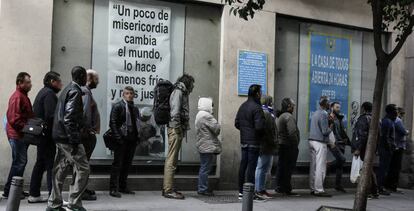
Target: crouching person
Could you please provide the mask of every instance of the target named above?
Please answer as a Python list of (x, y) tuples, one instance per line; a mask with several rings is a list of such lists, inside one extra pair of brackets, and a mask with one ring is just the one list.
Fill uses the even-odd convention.
[(83, 124), (83, 107), (81, 86), (86, 85), (86, 71), (83, 67), (77, 66), (72, 69), (72, 81), (62, 92), (58, 100), (54, 117), (52, 137), (56, 143), (57, 150), (53, 167), (53, 174), (52, 191), (48, 201), (48, 208), (45, 210), (64, 210), (62, 198), (62, 190), (65, 179), (70, 170), (73, 169), (73, 182), (70, 186), (68, 206), (68, 210), (87, 210), (82, 206), (81, 197), (86, 188), (90, 171), (86, 153), (81, 141), (80, 135)]
[(195, 126), (197, 133), (197, 141), (196, 145), (198, 150), (200, 154), (200, 166), (198, 184), (198, 195), (213, 196), (213, 192), (209, 190), (208, 183), (208, 175), (211, 169), (211, 165), (215, 156), (214, 155), (221, 153), (221, 144), (218, 138), (220, 131), (220, 126), (219, 124), (212, 114), (213, 114), (213, 102), (211, 98), (200, 98), (198, 104), (198, 111), (195, 122)]
[(136, 194), (128, 188), (127, 183), (128, 173), (134, 156), (138, 140), (139, 111), (137, 107), (134, 106), (134, 98), (135, 92), (133, 88), (128, 86), (123, 89), (123, 99), (113, 105), (110, 116), (109, 126), (112, 131), (114, 139), (118, 144), (114, 151), (114, 159), (112, 165), (110, 179), (110, 196), (119, 198), (124, 194)]

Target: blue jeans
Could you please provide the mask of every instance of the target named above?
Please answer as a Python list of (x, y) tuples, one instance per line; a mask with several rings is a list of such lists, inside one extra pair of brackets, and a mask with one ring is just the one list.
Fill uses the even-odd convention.
[(239, 170), (239, 193), (243, 193), (243, 184), (246, 182), (254, 184), (255, 182), (255, 170), (257, 166), (258, 159), (260, 151), (260, 148), (256, 147), (242, 147), (241, 150), (241, 160)]
[(12, 179), (14, 176), (18, 176), (22, 177), (27, 163), (27, 155), (28, 145), (24, 143), (21, 140), (9, 139), (9, 143), (11, 147), (12, 151), (12, 163), (10, 171), (8, 177), (6, 185), (5, 183), (4, 191), (4, 195), (7, 196), (9, 195), (9, 192)]
[(211, 169), (211, 165), (213, 160), (214, 154), (210, 153), (200, 153), (200, 167), (199, 171), (198, 188), (198, 192), (203, 192), (203, 193), (208, 191), (208, 175)]
[(267, 155), (263, 154), (259, 156), (257, 165), (256, 169), (255, 178), (255, 191), (258, 192), (265, 190), (266, 190), (266, 173), (268, 172), (272, 165), (273, 155)]

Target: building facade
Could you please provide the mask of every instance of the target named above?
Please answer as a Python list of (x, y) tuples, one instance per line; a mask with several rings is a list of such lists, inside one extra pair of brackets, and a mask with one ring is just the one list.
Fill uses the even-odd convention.
[[(236, 187), (240, 156), (239, 133), (234, 127), (234, 120), (238, 107), (246, 98), (243, 92), (243, 84), (254, 82), (264, 83), (266, 94), (274, 96), (276, 109), (284, 97), (292, 97), (297, 103), (296, 117), (301, 131), (300, 151), (295, 179), (295, 186), (307, 187), (307, 176), (309, 161), (307, 134), (309, 117), (315, 106), (314, 100), (323, 94), (342, 102), (349, 132), (359, 114), (359, 107), (362, 102), (372, 100), (376, 71), (370, 6), (364, 1), (339, 2), (324, 0), (277, 0), (267, 1), (263, 10), (258, 12), (252, 20), (245, 21), (230, 14), (230, 7), (223, 5), (221, 0), (170, 1), (129, 0), (125, 1), (103, 0), (65, 0), (47, 1), (1, 0), (0, 25), (0, 62), (2, 75), (0, 79), (2, 93), (0, 103), (0, 115), (4, 117), (9, 96), (14, 89), (14, 79), (19, 70), (31, 73), (34, 87), (30, 94), (32, 101), (42, 85), (43, 74), (51, 70), (60, 73), (65, 84), (70, 81), (70, 69), (77, 64), (97, 70), (100, 75), (100, 85), (94, 92), (102, 117), (101, 124), (103, 131), (108, 128), (108, 115), (111, 104), (119, 99), (121, 86), (132, 85), (137, 89), (136, 104), (143, 114), (151, 116), (152, 88), (160, 78), (175, 81), (183, 72), (195, 76), (195, 88), (190, 97), (190, 115), (191, 129), (183, 143), (177, 175), (177, 186), (186, 189), (195, 189), (198, 169), (198, 153), (195, 147), (194, 121), (199, 97), (212, 96), (215, 106), (214, 113), (222, 126), (223, 153), (216, 159), (212, 174), (212, 184), (221, 189), (232, 189)], [(131, 185), (135, 190), (161, 189), (162, 181), (163, 160), (167, 149), (165, 128), (150, 121), (156, 132), (148, 141), (150, 147), (138, 147), (131, 174)], [(410, 37), (402, 50), (391, 64), (384, 94), (384, 103), (393, 103), (406, 108), (406, 125), (411, 131), (413, 116), (412, 110), (414, 83), (414, 75), (409, 69), (414, 67), (413, 54), (414, 38)], [(107, 190), (112, 153), (104, 147), (103, 141), (100, 136), (91, 161), (92, 174), (91, 184), (98, 189)], [(11, 155), (5, 132), (0, 130), (0, 187), (4, 183), (10, 167)], [(410, 147), (405, 156), (401, 184), (410, 188), (414, 180), (409, 173), (414, 163)], [(25, 176), (27, 182), (35, 160), (35, 147), (31, 146)], [(396, 34), (390, 33), (384, 35), (385, 48), (392, 48)], [(327, 84), (332, 89), (324, 89)], [(350, 158), (350, 149), (346, 153)]]

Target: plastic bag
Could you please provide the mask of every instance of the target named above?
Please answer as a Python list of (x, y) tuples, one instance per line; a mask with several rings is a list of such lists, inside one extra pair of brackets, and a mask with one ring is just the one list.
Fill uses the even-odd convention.
[(363, 161), (361, 160), (359, 156), (353, 156), (351, 171), (350, 176), (350, 181), (353, 183), (358, 183), (360, 175), (360, 170), (361, 170), (363, 165)]

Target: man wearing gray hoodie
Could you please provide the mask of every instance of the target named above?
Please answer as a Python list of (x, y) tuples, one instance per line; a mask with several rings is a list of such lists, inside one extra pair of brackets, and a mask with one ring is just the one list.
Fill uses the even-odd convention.
[(332, 125), (329, 124), (329, 117), (327, 111), (329, 108), (329, 99), (325, 96), (320, 97), (319, 105), (320, 105), (319, 109), (312, 114), (310, 126), (309, 139), (309, 143), (311, 159), (310, 170), (310, 184), (311, 194), (315, 196), (322, 197), (332, 197), (324, 191), (323, 183), (325, 178), (326, 172), (327, 145), (329, 141), (329, 136), (332, 131)]

